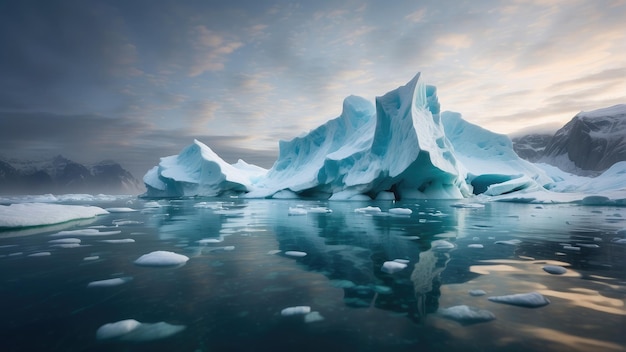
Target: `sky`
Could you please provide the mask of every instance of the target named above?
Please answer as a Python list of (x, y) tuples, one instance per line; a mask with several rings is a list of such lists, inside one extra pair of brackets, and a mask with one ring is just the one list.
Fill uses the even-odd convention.
[(466, 120), (499, 133), (514, 133), (524, 129), (557, 129), (578, 113), (626, 102), (626, 0), (586, 1), (577, 0), (369, 1), (157, 0), (0, 0), (0, 156), (7, 158), (34, 158), (59, 154), (85, 164), (112, 158), (139, 178), (162, 157), (178, 153), (197, 138), (231, 164), (239, 158), (269, 169), (277, 157), (279, 140), (288, 140), (340, 115), (344, 97), (354, 94), (372, 100), (408, 82), (419, 71), (423, 82), (436, 86), (442, 110), (459, 111)]

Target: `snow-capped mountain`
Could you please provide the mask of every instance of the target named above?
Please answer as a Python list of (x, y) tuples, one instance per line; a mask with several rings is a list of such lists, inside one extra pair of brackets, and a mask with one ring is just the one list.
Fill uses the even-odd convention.
[(538, 161), (547, 163), (556, 166), (565, 171), (580, 174), (589, 174), (588, 170), (597, 174), (608, 169), (617, 162), (626, 161), (626, 103), (588, 112), (582, 112), (577, 115), (554, 135), (546, 146), (544, 154)]
[(7, 194), (69, 193), (98, 193), (121, 194), (136, 194), (141, 192), (143, 188), (140, 182), (129, 172), (113, 161), (105, 161), (92, 165), (86, 166), (59, 155), (52, 158), (39, 160), (0, 160), (0, 193)]
[(531, 162), (535, 162), (543, 157), (546, 147), (552, 138), (554, 134), (543, 134), (537, 133), (535, 134), (529, 134), (512, 138), (513, 146), (514, 151), (522, 158)]

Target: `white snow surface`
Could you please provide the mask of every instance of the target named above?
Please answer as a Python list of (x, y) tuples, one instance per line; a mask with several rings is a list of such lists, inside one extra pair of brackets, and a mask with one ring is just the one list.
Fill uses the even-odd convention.
[(0, 205), (0, 228), (13, 228), (37, 226), (49, 225), (67, 222), (73, 220), (92, 218), (101, 215), (108, 214), (107, 211), (101, 208), (92, 206), (70, 205), (66, 205), (42, 203), (19, 203), (6, 206)]
[(597, 203), (600, 198), (583, 199), (590, 195), (608, 197), (608, 204), (626, 204), (626, 162), (617, 163), (603, 174), (593, 179), (566, 174), (548, 166), (531, 163), (518, 157), (509, 138), (465, 121), (459, 113), (440, 111), (436, 87), (422, 84), (419, 73), (405, 85), (376, 98), (375, 103), (356, 96), (345, 97), (341, 115), (310, 131), (288, 141), (279, 141), (279, 156), (270, 170), (240, 161), (230, 165), (197, 139), (177, 155), (165, 157), (143, 177), (148, 196), (163, 197), (241, 195), (250, 198), (314, 198), (336, 200), (380, 200), (437, 198), (442, 199), (461, 199), (480, 194), (483, 202), (496, 201), (550, 203), (577, 202)]

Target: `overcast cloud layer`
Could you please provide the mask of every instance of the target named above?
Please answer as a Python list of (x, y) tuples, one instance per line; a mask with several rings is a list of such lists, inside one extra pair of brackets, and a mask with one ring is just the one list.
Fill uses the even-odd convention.
[(0, 155), (17, 158), (60, 154), (83, 163), (113, 158), (140, 178), (162, 156), (175, 154), (198, 137), (231, 163), (238, 158), (267, 167), (276, 159), (278, 140), (292, 138), (340, 114), (343, 98), (351, 94), (371, 99), (409, 81), (419, 71), (426, 82), (437, 86), (442, 109), (461, 112), (467, 120), (497, 132), (508, 133), (537, 125), (562, 125), (579, 112), (626, 102), (626, 0), (588, 1), (567, 0), (469, 1), (238, 1), (105, 1), (89, 0), (43, 1), (11, 0), (0, 3)]

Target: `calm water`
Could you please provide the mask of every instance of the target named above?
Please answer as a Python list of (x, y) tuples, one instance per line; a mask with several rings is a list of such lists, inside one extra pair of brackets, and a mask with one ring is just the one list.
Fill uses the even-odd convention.
[[(131, 213), (115, 213), (85, 222), (21, 232), (0, 232), (0, 348), (4, 351), (404, 351), (626, 351), (626, 245), (615, 243), (616, 231), (626, 227), (626, 208), (492, 203), (477, 209), (451, 207), (452, 202), (436, 201), (381, 203), (281, 201), (267, 200), (218, 200), (205, 199), (158, 201), (163, 207), (144, 209), (145, 201), (132, 199), (132, 205), (123, 201), (95, 204), (102, 207), (127, 206), (143, 211)], [(131, 318), (146, 323), (164, 322), (187, 326), (182, 332), (155, 341), (97, 341), (96, 332), (101, 325)], [(76, 248), (51, 247), (50, 240), (75, 236), (51, 237), (54, 232), (112, 225), (117, 222), (118, 235), (81, 237), (83, 246)], [(436, 310), (462, 304), (491, 311), (497, 319), (487, 322), (466, 325), (443, 317)], [(185, 266), (172, 268), (141, 267), (133, 263), (140, 255), (159, 250), (176, 252), (191, 257)], [(537, 291), (552, 302), (541, 308), (527, 308), (490, 302), (486, 297)], [(366, 215), (353, 210), (370, 205), (380, 207), (385, 213), (391, 206), (413, 209), (411, 216)], [(283, 308), (308, 305), (324, 319), (306, 323), (303, 315), (280, 316)], [(91, 281), (130, 276), (133, 280), (114, 287), (87, 288)], [(334, 211), (330, 214), (288, 215), (290, 206), (307, 208), (323, 206)], [(392, 274), (380, 271), (384, 262), (396, 259), (408, 260), (408, 267)], [(431, 242), (444, 239), (456, 245), (449, 251), (431, 250)], [(541, 269), (547, 264), (561, 265), (569, 270), (563, 275), (551, 275)], [(134, 238), (135, 243), (106, 243), (101, 240)], [(485, 296), (470, 296), (469, 289), (485, 290)], [(304, 257), (286, 256), (285, 251), (306, 252)], [(521, 240), (518, 244), (495, 244), (506, 240)], [(50, 256), (27, 256), (45, 250)], [(482, 244), (484, 248), (470, 248), (470, 244)], [(194, 206), (203, 201), (204, 209)]]

